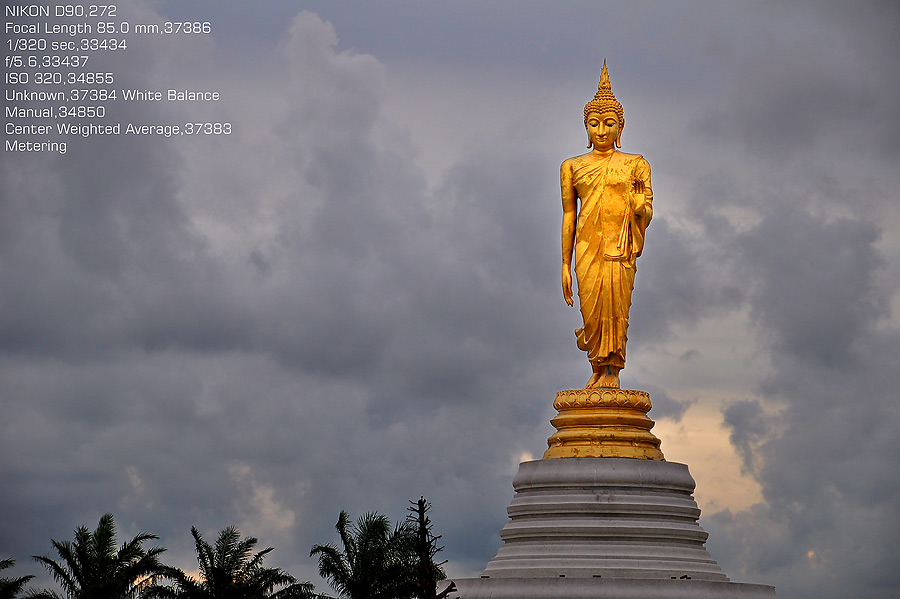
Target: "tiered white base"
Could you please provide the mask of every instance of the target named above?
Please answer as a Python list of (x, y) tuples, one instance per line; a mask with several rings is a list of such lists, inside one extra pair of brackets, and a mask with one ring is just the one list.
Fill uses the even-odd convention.
[(692, 497), (695, 484), (686, 465), (662, 461), (625, 458), (558, 458), (521, 463), (513, 483), (516, 493), (508, 509), (511, 520), (500, 532), (504, 544), (478, 579), (455, 580), (460, 599), (591, 598), (629, 599), (775, 598), (774, 587), (731, 582), (703, 547), (708, 535), (697, 522), (700, 511)]
[(458, 595), (461, 599), (773, 599), (775, 595), (773, 586), (740, 583), (684, 580), (620, 579), (532, 578), (502, 579), (466, 579), (456, 580)]

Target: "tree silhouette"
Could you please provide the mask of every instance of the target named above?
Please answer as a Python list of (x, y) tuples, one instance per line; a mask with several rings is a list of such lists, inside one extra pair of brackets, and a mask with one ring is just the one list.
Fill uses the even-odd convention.
[(349, 513), (341, 511), (336, 527), (342, 545), (340, 549), (334, 544), (315, 544), (310, 551), (311, 556), (317, 555), (319, 573), (343, 599), (406, 599), (412, 597), (415, 591), (415, 575), (413, 566), (415, 558), (415, 530), (407, 523), (398, 524), (392, 531), (390, 522), (386, 516), (370, 512), (360, 517), (355, 524), (351, 525)]
[[(141, 546), (144, 542), (159, 537), (148, 533), (140, 533), (116, 550), (116, 530), (112, 514), (106, 514), (100, 518), (97, 528), (92, 533), (85, 525), (76, 529), (74, 542), (50, 540), (59, 557), (59, 561), (43, 556), (34, 556), (35, 560), (42, 564), (60, 585), (69, 599), (136, 599), (142, 589), (150, 585), (156, 577), (163, 575), (168, 569), (159, 562), (158, 557), (166, 549), (157, 547), (147, 551)], [(32, 596), (43, 599), (61, 599), (60, 595), (51, 591), (43, 591)]]
[(168, 576), (173, 584), (168, 586), (154, 585), (142, 596), (148, 599), (311, 599), (315, 597), (313, 584), (306, 582), (298, 583), (294, 577), (281, 569), (263, 567), (264, 558), (272, 551), (272, 547), (252, 553), (259, 539), (252, 537), (240, 538), (240, 532), (233, 526), (221, 530), (214, 546), (205, 541), (199, 531), (193, 526), (191, 530), (195, 543), (199, 568), (199, 580), (192, 578), (179, 569), (169, 569)]
[(437, 593), (437, 583), (447, 578), (442, 566), (445, 562), (435, 563), (434, 558), (444, 547), (437, 547), (437, 541), (442, 537), (433, 535), (431, 528), (431, 521), (426, 512), (431, 510), (431, 505), (423, 496), (417, 501), (410, 500), (411, 505), (408, 509), (407, 521), (415, 531), (415, 596), (421, 599), (443, 599), (452, 592), (456, 590), (455, 584), (451, 582), (441, 593)]
[[(14, 578), (0, 578), (0, 599), (17, 599), (27, 582), (35, 577), (30, 575), (22, 577)], [(12, 558), (0, 560), (0, 571), (13, 567), (16, 561)]]

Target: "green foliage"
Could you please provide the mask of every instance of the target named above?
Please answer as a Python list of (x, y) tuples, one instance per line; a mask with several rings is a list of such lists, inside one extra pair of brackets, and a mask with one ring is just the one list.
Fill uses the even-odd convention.
[[(25, 576), (16, 578), (0, 578), (0, 599), (17, 599), (22, 591), (25, 585), (34, 576)], [(15, 560), (11, 558), (0, 560), (0, 571), (15, 566)]]
[[(59, 561), (45, 556), (34, 556), (35, 560), (42, 564), (60, 585), (68, 599), (137, 599), (142, 589), (151, 584), (155, 578), (164, 574), (168, 569), (159, 562), (158, 557), (165, 549), (156, 547), (147, 551), (142, 546), (144, 542), (158, 537), (148, 533), (140, 533), (116, 550), (116, 529), (112, 514), (103, 515), (93, 533), (85, 526), (77, 527), (73, 542), (50, 540), (59, 557)], [(29, 596), (41, 598), (61, 598), (56, 592), (44, 591)]]
[(343, 599), (406, 599), (415, 595), (415, 529), (408, 523), (399, 524), (392, 529), (388, 517), (375, 513), (368, 513), (360, 517), (355, 524), (350, 524), (350, 515), (342, 510), (336, 525), (342, 548), (332, 544), (317, 544), (312, 547), (310, 556), (318, 556), (319, 573)]
[[(173, 585), (154, 585), (142, 596), (146, 599), (310, 599), (315, 597), (313, 585), (308, 582), (297, 583), (294, 577), (280, 569), (263, 567), (264, 558), (274, 549), (270, 547), (253, 554), (258, 539), (251, 537), (241, 539), (239, 531), (233, 526), (222, 529), (213, 546), (205, 541), (198, 530), (192, 526), (191, 531), (195, 541), (200, 576), (198, 581), (177, 569), (170, 569), (167, 575)], [(276, 591), (276, 587), (285, 587)]]

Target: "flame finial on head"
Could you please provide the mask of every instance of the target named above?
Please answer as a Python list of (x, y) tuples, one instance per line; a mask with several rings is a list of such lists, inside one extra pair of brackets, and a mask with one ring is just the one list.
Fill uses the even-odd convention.
[(591, 112), (601, 113), (609, 111), (615, 112), (619, 120), (620, 125), (624, 124), (624, 113), (622, 105), (618, 102), (612, 91), (605, 59), (604, 61), (600, 80), (598, 86), (598, 90), (593, 98), (584, 108), (584, 121), (587, 125), (588, 114)]
[(602, 91), (611, 92), (611, 85), (609, 79), (608, 71), (607, 69), (606, 62), (605, 59), (602, 68), (601, 76), (600, 81), (598, 85), (598, 91)]

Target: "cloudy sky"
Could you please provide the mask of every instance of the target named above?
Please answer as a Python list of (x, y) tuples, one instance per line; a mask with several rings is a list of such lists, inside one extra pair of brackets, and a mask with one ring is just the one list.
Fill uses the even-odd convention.
[(451, 576), (476, 576), (497, 550), (516, 466), (545, 450), (555, 391), (583, 386), (591, 371), (572, 334), (581, 317), (562, 300), (559, 279), (559, 163), (585, 150), (582, 107), (593, 96), (604, 58), (627, 120), (622, 150), (645, 155), (652, 166), (656, 208), (636, 282), (623, 387), (649, 390), (666, 459), (690, 464), (711, 552), (733, 580), (775, 585), (780, 598), (896, 597), (900, 586), (900, 201), (900, 12), (895, 2), (492, 2), (120, 0), (120, 19), (136, 24), (195, 19), (212, 23), (211, 36), (130, 36), (128, 51), (96, 54), (91, 66), (116, 73), (115, 89), (217, 89), (222, 99), (213, 103), (109, 103), (106, 122), (157, 124), (231, 122), (232, 135), (195, 137), (68, 137), (67, 154), (2, 152), (0, 172), (0, 557), (17, 557), (16, 575), (41, 573), (29, 558), (111, 511), (124, 539), (144, 530), (157, 534), (172, 565), (194, 568), (191, 525), (210, 537), (232, 523), (275, 550), (268, 561), (327, 591), (308, 555), (311, 544), (337, 540), (332, 528), (341, 509), (404, 517), (407, 500), (427, 496)]

